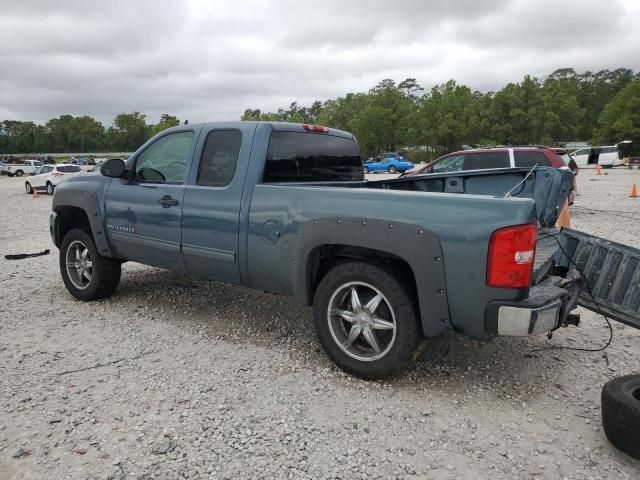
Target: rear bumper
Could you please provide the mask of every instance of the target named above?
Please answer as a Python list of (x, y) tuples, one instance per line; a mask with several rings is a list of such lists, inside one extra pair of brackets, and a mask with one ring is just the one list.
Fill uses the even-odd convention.
[(519, 301), (511, 302), (492, 301), (487, 307), (486, 316), (488, 330), (495, 335), (504, 336), (522, 336), (548, 333), (560, 327), (565, 321), (569, 312), (575, 308), (577, 303), (577, 298), (583, 286), (583, 281), (577, 272), (569, 272), (566, 278), (554, 276), (548, 278), (531, 288), (527, 298)]

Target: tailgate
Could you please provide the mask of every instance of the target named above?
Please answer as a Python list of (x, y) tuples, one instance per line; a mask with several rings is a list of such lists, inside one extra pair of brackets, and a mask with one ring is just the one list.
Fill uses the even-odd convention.
[[(601, 311), (610, 318), (640, 329), (640, 250), (632, 247), (570, 229), (562, 229), (558, 237), (566, 254), (561, 251), (556, 252), (556, 265), (563, 267), (577, 267), (585, 276), (598, 305), (595, 304), (587, 288), (583, 289), (578, 298), (578, 304), (597, 313)], [(571, 257), (571, 263), (567, 256)]]

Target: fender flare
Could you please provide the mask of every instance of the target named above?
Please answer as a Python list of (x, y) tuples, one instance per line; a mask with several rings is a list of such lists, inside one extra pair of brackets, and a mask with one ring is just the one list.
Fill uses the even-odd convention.
[(310, 269), (309, 261), (313, 250), (324, 245), (340, 245), (366, 248), (381, 251), (398, 257), (406, 262), (412, 270), (415, 279), (422, 330), (425, 336), (436, 336), (450, 330), (452, 326), (447, 299), (444, 259), (439, 240), (434, 233), (420, 226), (382, 220), (342, 218), (322, 218), (304, 222), (298, 231), (298, 240), (292, 265), (294, 282), (293, 289), (294, 297), (306, 304), (312, 303)]

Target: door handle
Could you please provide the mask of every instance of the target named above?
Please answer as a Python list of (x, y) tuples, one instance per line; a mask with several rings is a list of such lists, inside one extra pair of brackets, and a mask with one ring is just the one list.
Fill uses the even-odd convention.
[(164, 208), (168, 208), (171, 206), (177, 206), (179, 202), (175, 199), (168, 195), (164, 195), (159, 201), (159, 202), (163, 207)]

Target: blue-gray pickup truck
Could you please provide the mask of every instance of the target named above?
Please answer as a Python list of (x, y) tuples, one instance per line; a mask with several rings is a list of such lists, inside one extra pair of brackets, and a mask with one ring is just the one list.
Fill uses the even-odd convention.
[(548, 167), (434, 174), (366, 182), (356, 140), (350, 133), (313, 125), (260, 122), (224, 122), (178, 126), (154, 136), (126, 161), (114, 159), (104, 163), (100, 172), (81, 175), (61, 183), (56, 190), (50, 220), (51, 235), (60, 252), (60, 271), (68, 291), (79, 300), (92, 300), (111, 296), (118, 286), (123, 262), (133, 261), (199, 277), (293, 297), (312, 307), (315, 329), (322, 347), (340, 368), (366, 379), (387, 375), (402, 365), (424, 337), (436, 336), (451, 330), (475, 338), (549, 333), (575, 319), (571, 312), (578, 303), (637, 327), (640, 291), (626, 288), (639, 277), (638, 251), (570, 230), (558, 233), (554, 225), (571, 187), (571, 172)]

